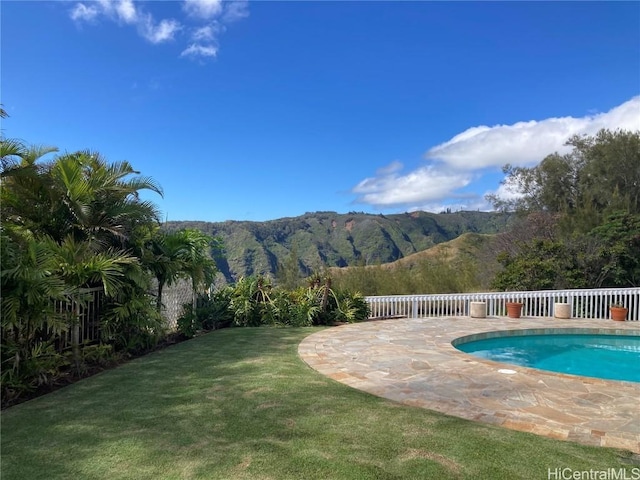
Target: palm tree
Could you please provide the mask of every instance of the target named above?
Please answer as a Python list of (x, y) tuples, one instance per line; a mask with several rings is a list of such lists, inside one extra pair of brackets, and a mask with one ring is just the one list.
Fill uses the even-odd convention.
[(67, 299), (69, 290), (62, 279), (52, 271), (56, 268), (56, 257), (45, 241), (34, 239), (23, 232), (13, 230), (11, 225), (3, 224), (0, 233), (1, 246), (0, 250), (2, 269), (0, 274), (2, 294), (1, 299), (1, 369), (3, 403), (16, 398), (26, 391), (34, 390), (39, 385), (52, 382), (52, 373), (62, 362), (62, 356), (53, 349), (53, 338), (67, 330), (67, 322), (63, 315), (54, 308), (55, 302), (62, 302)]
[(213, 283), (217, 269), (215, 262), (211, 257), (209, 252), (212, 247), (219, 248), (219, 240), (216, 240), (200, 231), (192, 229), (186, 229), (177, 233), (182, 244), (182, 248), (180, 251), (180, 256), (183, 263), (184, 272), (191, 278), (192, 286), (192, 307), (195, 313), (197, 294), (206, 289)]
[(2, 168), (2, 176), (6, 176), (11, 171), (32, 166), (39, 160), (47, 154), (59, 151), (56, 147), (43, 145), (27, 146), (21, 141), (17, 139), (3, 138), (0, 141), (0, 156)]
[(85, 151), (60, 156), (51, 167), (51, 175), (54, 186), (61, 198), (60, 213), (68, 219), (67, 233), (72, 233), (78, 238), (97, 241), (112, 245), (126, 246), (136, 225), (159, 222), (160, 213), (152, 202), (140, 200), (139, 192), (146, 189), (162, 195), (162, 188), (149, 177), (138, 176), (131, 178), (126, 177), (140, 174), (127, 162), (117, 162), (109, 164), (98, 153)]
[(40, 231), (59, 241), (71, 233), (76, 239), (101, 242), (105, 247), (117, 245), (123, 248), (127, 246), (132, 231), (139, 225), (151, 222), (159, 223), (160, 213), (152, 202), (140, 200), (139, 190), (147, 189), (162, 195), (162, 189), (150, 178), (138, 176), (131, 178), (126, 178), (137, 173), (128, 162), (107, 163), (98, 153), (80, 152), (63, 155), (45, 164), (38, 162), (43, 156), (57, 150), (51, 147), (25, 147), (20, 141), (3, 139), (0, 148), (2, 165), (3, 199), (3, 219)]
[(144, 266), (153, 275), (157, 282), (156, 308), (159, 313), (162, 310), (163, 302), (162, 303), (164, 287), (172, 284), (179, 278), (184, 275), (184, 264), (180, 254), (183, 247), (180, 236), (177, 232), (170, 233), (157, 230), (150, 235), (141, 250), (141, 259)]
[[(121, 296), (121, 291), (144, 292), (142, 270), (131, 253), (137, 240), (138, 231), (148, 229), (150, 225), (158, 225), (159, 213), (153, 203), (140, 200), (139, 191), (146, 188), (162, 195), (162, 189), (150, 178), (141, 176), (126, 162), (108, 164), (99, 154), (84, 152), (63, 155), (44, 163), (41, 157), (56, 150), (49, 147), (26, 147), (22, 142), (1, 138), (0, 149), (2, 170), (0, 174), (0, 215), (3, 243), (11, 247), (2, 252), (3, 319), (22, 325), (36, 314), (40, 304), (18, 302), (18, 297), (26, 292), (33, 298), (40, 291), (42, 303), (47, 305), (60, 295), (70, 296), (83, 287), (101, 284), (107, 295), (117, 299), (119, 325), (126, 327), (126, 318), (135, 319), (143, 310), (144, 298), (136, 295), (137, 307)], [(61, 287), (61, 291), (32, 288), (24, 265)], [(42, 338), (53, 338), (51, 329), (47, 329)], [(56, 320), (50, 315), (39, 316), (49, 322)], [(10, 325), (3, 322), (3, 339)], [(47, 266), (43, 263), (45, 258), (54, 263)]]
[(79, 334), (80, 330), (78, 314), (84, 301), (81, 295), (83, 287), (100, 286), (108, 298), (117, 295), (126, 283), (125, 273), (128, 266), (137, 263), (137, 259), (128, 254), (124, 251), (111, 248), (101, 251), (95, 245), (88, 241), (76, 241), (72, 236), (68, 236), (60, 244), (52, 239), (47, 239), (47, 243), (51, 252), (56, 255), (56, 264), (54, 272), (64, 281), (66, 286), (72, 288), (77, 293), (69, 296), (71, 308), (70, 323), (72, 330), (71, 342), (75, 366), (78, 368), (80, 364)]
[(212, 245), (216, 245), (213, 238), (197, 230), (185, 229), (172, 232), (155, 231), (147, 242), (142, 255), (144, 265), (150, 270), (158, 282), (157, 301), (157, 310), (161, 311), (163, 290), (166, 285), (170, 285), (180, 278), (191, 278), (193, 307), (195, 310), (197, 294), (208, 287), (213, 281), (216, 271), (215, 263), (208, 253)]
[(0, 179), (0, 200), (2, 207), (0, 211), (0, 218), (3, 225), (12, 224), (33, 232), (40, 232), (45, 233), (41, 227), (43, 220), (52, 218), (50, 206), (53, 192), (50, 181), (45, 172), (45, 167), (37, 162), (44, 156), (57, 150), (53, 147), (27, 147), (20, 140), (2, 138), (0, 142), (0, 160), (1, 164)]

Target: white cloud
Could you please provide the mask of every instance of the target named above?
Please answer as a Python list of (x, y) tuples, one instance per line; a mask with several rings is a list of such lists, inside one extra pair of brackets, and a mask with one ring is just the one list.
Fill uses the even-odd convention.
[(193, 33), (191, 38), (195, 41), (213, 41), (215, 37), (215, 32), (213, 26), (208, 25), (203, 27), (197, 28)]
[(640, 129), (640, 97), (636, 97), (607, 112), (578, 118), (571, 117), (551, 118), (540, 121), (519, 122), (511, 125), (485, 126), (472, 127), (449, 140), (428, 150), (425, 155), (427, 159), (441, 161), (455, 168), (464, 169), (475, 169), (487, 167), (500, 166), (509, 163), (516, 165), (529, 165), (538, 162), (547, 155), (557, 151), (561, 153), (568, 150), (564, 145), (568, 138), (576, 134), (594, 134), (602, 128), (635, 130)]
[(119, 18), (125, 22), (129, 24), (137, 22), (138, 13), (134, 4), (132, 0), (123, 0), (118, 2), (117, 3), (115, 9)]
[[(351, 190), (357, 197), (356, 201), (380, 208), (402, 208), (408, 211), (420, 210), (441, 211), (447, 208), (454, 210), (488, 210), (492, 208), (478, 191), (487, 190), (486, 194), (497, 194), (500, 198), (508, 200), (517, 198), (520, 194), (512, 185), (504, 184), (493, 190), (480, 186), (483, 174), (507, 163), (523, 166), (533, 166), (553, 152), (565, 153), (569, 148), (563, 145), (571, 136), (584, 134), (593, 135), (603, 128), (611, 129), (640, 130), (640, 95), (604, 113), (592, 114), (579, 118), (567, 117), (521, 122), (509, 125), (471, 127), (447, 141), (428, 150), (424, 157), (429, 163), (410, 172), (401, 174), (402, 164), (396, 161), (378, 170), (374, 177), (366, 178)], [(475, 186), (478, 193), (470, 194), (463, 193), (461, 189)]]
[(91, 21), (95, 19), (100, 13), (99, 9), (95, 5), (87, 6), (81, 3), (77, 3), (73, 8), (70, 13), (72, 20), (77, 21)]
[(352, 191), (359, 196), (358, 201), (380, 207), (386, 207), (422, 203), (437, 200), (454, 194), (455, 190), (465, 187), (471, 182), (473, 175), (467, 172), (455, 172), (448, 169), (432, 165), (425, 166), (403, 175), (399, 174), (403, 164), (397, 161), (382, 169), (378, 170), (376, 177), (364, 179)]
[(153, 18), (148, 14), (139, 25), (139, 29), (143, 37), (153, 44), (163, 43), (164, 42), (173, 40), (175, 35), (182, 27), (180, 23), (172, 19), (168, 20), (164, 19), (157, 24), (155, 24)]
[(495, 191), (487, 192), (487, 195), (494, 194), (500, 198), (508, 201), (512, 200), (516, 200), (522, 197), (523, 193), (519, 191), (517, 185), (513, 184), (506, 179), (505, 178), (505, 182), (501, 183)]
[(221, 13), (223, 8), (221, 0), (184, 0), (183, 8), (188, 15), (207, 20), (217, 17)]
[(217, 48), (212, 45), (203, 45), (194, 43), (181, 52), (180, 56), (195, 58), (210, 57), (215, 57), (217, 54)]
[(136, 26), (140, 35), (151, 43), (156, 44), (172, 40), (177, 32), (182, 28), (181, 24), (177, 21), (173, 19), (164, 19), (157, 23), (152, 15), (144, 12), (136, 6), (133, 0), (99, 0), (89, 5), (81, 3), (77, 3), (72, 9), (70, 13), (71, 18), (75, 21), (87, 21), (94, 20), (101, 16), (103, 16), (118, 23)]
[(399, 172), (403, 168), (403, 164), (399, 161), (395, 160), (390, 164), (384, 167), (379, 168), (376, 172), (377, 175), (382, 176), (390, 176), (394, 174), (395, 172)]
[(248, 1), (244, 0), (237, 0), (235, 1), (225, 2), (225, 10), (222, 16), (222, 21), (226, 23), (231, 23), (249, 16), (248, 5)]
[(136, 7), (133, 0), (99, 0), (91, 2), (91, 7), (86, 7), (86, 5), (79, 3), (73, 8), (83, 7), (92, 9), (95, 13), (94, 17), (98, 15), (103, 15), (113, 20), (127, 24), (132, 24), (136, 22), (138, 14)]
[(217, 40), (226, 29), (226, 25), (248, 16), (248, 2), (244, 0), (225, 2), (221, 0), (184, 0), (182, 8), (187, 17), (183, 23), (175, 19), (166, 19), (156, 20), (152, 14), (145, 10), (133, 0), (97, 0), (76, 3), (69, 12), (71, 19), (77, 22), (93, 22), (102, 18), (124, 25), (135, 26), (140, 36), (152, 44), (159, 44), (174, 40), (181, 31), (185, 31), (191, 42), (182, 52), (179, 56), (195, 59), (212, 58), (216, 56), (219, 48)]
[(206, 25), (194, 29), (191, 34), (192, 43), (181, 53), (181, 57), (188, 57), (192, 59), (212, 58), (216, 56), (218, 51), (218, 38), (226, 29), (226, 25), (248, 16), (248, 2), (244, 0), (225, 2), (218, 0), (186, 0), (182, 7), (189, 16), (208, 21)]

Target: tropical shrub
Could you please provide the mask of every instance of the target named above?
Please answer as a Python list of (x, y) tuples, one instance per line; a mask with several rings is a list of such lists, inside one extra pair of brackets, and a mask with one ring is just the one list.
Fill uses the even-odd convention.
[(48, 341), (34, 341), (28, 344), (18, 342), (13, 339), (4, 339), (2, 345), (2, 371), (0, 376), (2, 383), (2, 406), (10, 405), (20, 398), (43, 387), (50, 387), (65, 376), (64, 368), (70, 366), (70, 361), (61, 353), (56, 350), (52, 340)]
[(153, 203), (140, 200), (139, 191), (145, 188), (161, 194), (161, 189), (149, 177), (142, 177), (126, 162), (107, 163), (98, 153), (88, 151), (65, 154), (46, 162), (41, 161), (41, 156), (56, 151), (51, 148), (30, 148), (20, 142), (2, 137), (0, 141), (1, 165), (0, 197), (2, 310), (1, 328), (2, 348), (1, 358), (3, 399), (15, 400), (24, 393), (52, 384), (68, 374), (80, 375), (97, 350), (80, 343), (76, 335), (72, 335), (70, 352), (62, 339), (79, 321), (77, 315), (84, 305), (81, 290), (100, 286), (106, 295), (101, 328), (102, 353), (111, 348), (137, 353), (153, 347), (163, 333), (163, 320), (154, 314), (152, 298), (148, 293), (149, 275), (141, 266), (141, 257), (135, 255), (139, 232), (152, 230), (151, 225), (158, 224), (159, 212)]
[(352, 323), (366, 320), (370, 314), (370, 308), (364, 296), (358, 292), (340, 291), (337, 294), (339, 307), (336, 312), (336, 320), (340, 321), (344, 321)]
[(117, 294), (108, 298), (101, 319), (101, 341), (113, 345), (117, 351), (123, 351), (134, 355), (138, 355), (154, 348), (162, 338), (166, 336), (167, 330), (166, 323), (160, 312), (156, 309), (154, 299), (143, 286), (134, 284), (128, 284)]
[(192, 303), (185, 303), (182, 307), (182, 312), (177, 321), (177, 331), (184, 336), (188, 338), (194, 337), (197, 333), (203, 329), (202, 324), (192, 306)]
[(233, 316), (230, 309), (232, 296), (232, 288), (226, 287), (199, 298), (198, 311), (203, 318), (202, 323), (204, 329), (218, 329), (230, 327), (233, 322)]
[(1, 323), (2, 331), (0, 360), (3, 404), (14, 400), (24, 394), (44, 385), (49, 385), (54, 382), (57, 369), (65, 364), (64, 357), (54, 349), (54, 336), (66, 332), (69, 324), (66, 317), (54, 308), (54, 301), (64, 301), (68, 299), (63, 280), (53, 273), (56, 267), (56, 258), (46, 242), (28, 239), (26, 236), (10, 235), (8, 229), (3, 224), (1, 235), (1, 260), (2, 264), (1, 281), (2, 296), (1, 301)]
[(299, 287), (288, 294), (290, 299), (290, 305), (288, 317), (288, 323), (292, 326), (310, 326), (314, 324), (321, 310), (321, 307), (318, 296), (311, 287)]
[(179, 333), (189, 338), (193, 337), (200, 331), (208, 331), (222, 328), (226, 328), (232, 325), (234, 318), (231, 309), (231, 296), (233, 292), (230, 287), (226, 287), (211, 294), (202, 294), (197, 297), (197, 302), (195, 310), (192, 303), (183, 304), (181, 316), (177, 319), (177, 328)]
[(278, 289), (274, 291), (269, 304), (265, 318), (265, 323), (275, 325), (300, 327), (313, 325), (315, 319), (320, 311), (319, 301), (317, 295), (309, 288), (300, 287), (291, 291), (283, 289)]
[[(362, 294), (334, 290), (331, 286), (331, 278), (327, 276), (315, 275), (307, 279), (307, 287), (299, 287), (292, 290), (272, 287), (269, 279), (262, 277), (245, 277), (234, 285), (229, 286), (211, 295), (215, 305), (215, 319), (232, 318), (234, 326), (258, 326), (262, 325), (291, 326), (331, 325), (337, 322), (352, 322), (365, 320), (369, 314), (369, 307)], [(198, 328), (200, 319), (185, 314), (182, 327), (186, 333)], [(223, 313), (226, 307), (227, 313)]]
[(262, 276), (257, 277), (243, 277), (234, 285), (230, 303), (230, 308), (233, 314), (233, 321), (235, 326), (258, 326), (264, 323), (264, 319), (268, 317), (268, 311), (271, 300), (270, 296), (272, 288), (270, 280)]

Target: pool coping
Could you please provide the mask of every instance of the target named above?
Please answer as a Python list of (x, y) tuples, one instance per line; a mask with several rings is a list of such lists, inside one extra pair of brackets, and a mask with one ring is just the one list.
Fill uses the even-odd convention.
[(476, 357), (456, 349), (452, 344), (455, 339), (472, 335), (484, 336), (498, 330), (516, 335), (523, 330), (540, 333), (597, 333), (623, 335), (640, 335), (640, 322), (615, 322), (608, 320), (533, 318), (512, 319), (505, 317), (471, 318), (465, 316), (422, 319), (410, 318), (372, 321), (329, 328), (306, 337), (298, 347), (299, 356), (311, 367), (325, 375), (347, 385), (403, 404), (425, 408), (467, 419), (583, 444), (622, 448), (640, 454), (640, 383), (585, 377), (506, 364)]

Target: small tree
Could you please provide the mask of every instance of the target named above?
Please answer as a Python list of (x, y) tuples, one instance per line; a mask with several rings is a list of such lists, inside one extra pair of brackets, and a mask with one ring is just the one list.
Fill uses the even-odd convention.
[(591, 231), (591, 235), (599, 241), (598, 257), (606, 261), (601, 270), (605, 276), (605, 282), (611, 286), (640, 286), (640, 215), (621, 211), (608, 215), (603, 224)]
[(300, 286), (302, 279), (300, 267), (300, 262), (297, 247), (294, 245), (283, 263), (278, 264), (276, 275), (276, 280), (279, 286), (288, 290), (292, 290)]

